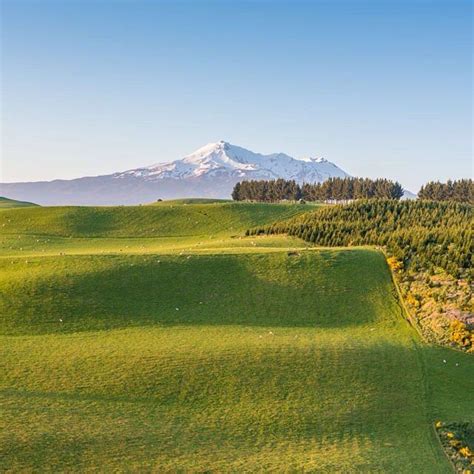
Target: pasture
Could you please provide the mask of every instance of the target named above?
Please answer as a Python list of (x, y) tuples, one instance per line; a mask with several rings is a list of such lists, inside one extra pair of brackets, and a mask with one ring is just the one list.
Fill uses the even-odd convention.
[(474, 421), (474, 357), (423, 343), (406, 321), (382, 253), (369, 248), (323, 249), (286, 236), (242, 237), (247, 228), (288, 218), (309, 209), (303, 205), (185, 201), (142, 206), (107, 208), (45, 208), (5, 209), (0, 211), (0, 398), (1, 402), (0, 467), (2, 471), (202, 472), (247, 471), (451, 472), (432, 427), (434, 420)]

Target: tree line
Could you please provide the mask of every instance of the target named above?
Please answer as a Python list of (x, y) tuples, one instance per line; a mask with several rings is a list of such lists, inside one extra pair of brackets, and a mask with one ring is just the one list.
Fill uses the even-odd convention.
[(383, 246), (388, 252), (399, 260), (405, 269), (433, 272), (437, 266), (456, 277), (466, 273), (472, 264), (473, 220), (473, 209), (470, 205), (453, 202), (378, 200), (362, 200), (345, 205), (325, 206), (287, 221), (253, 229), (247, 231), (247, 235), (285, 233), (322, 246), (347, 246), (370, 245)]
[(421, 199), (439, 201), (452, 201), (469, 203), (474, 204), (474, 181), (471, 179), (464, 179), (460, 180), (454, 181), (449, 180), (445, 183), (432, 181), (421, 187), (418, 196)]
[(276, 202), (284, 200), (329, 201), (348, 201), (358, 199), (400, 199), (403, 195), (403, 188), (399, 183), (385, 179), (349, 178), (331, 178), (321, 183), (305, 183), (300, 185), (294, 180), (279, 179), (275, 180), (253, 180), (236, 183), (232, 193), (232, 198), (237, 201), (247, 201)]

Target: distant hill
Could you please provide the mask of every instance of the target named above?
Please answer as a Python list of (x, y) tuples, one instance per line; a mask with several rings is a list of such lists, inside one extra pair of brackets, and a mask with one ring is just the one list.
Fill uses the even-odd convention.
[[(290, 218), (314, 208), (313, 206), (298, 204), (276, 204), (229, 202), (204, 203), (189, 201), (185, 202), (179, 201), (167, 201), (146, 206), (76, 207), (65, 206), (57, 207), (40, 207), (6, 211), (1, 214), (4, 234), (13, 235), (18, 243), (17, 235), (31, 232), (37, 234), (60, 237), (109, 237), (114, 238), (133, 237), (179, 237), (220, 235), (224, 233), (242, 233), (250, 226), (271, 224), (276, 221)], [(22, 247), (28, 247), (23, 242)]]
[(30, 202), (20, 201), (3, 197), (0, 196), (0, 209), (7, 208), (28, 207), (32, 207), (37, 206), (39, 205)]
[(229, 198), (233, 187), (237, 181), (256, 179), (293, 179), (299, 182), (321, 182), (331, 177), (345, 177), (349, 175), (333, 163), (322, 158), (296, 159), (284, 153), (276, 153), (267, 155), (256, 153), (224, 141), (208, 144), (182, 159), (102, 176), (86, 177), (70, 180), (57, 180), (45, 182), (0, 183), (1, 192), (16, 199), (30, 200), (43, 205), (100, 205), (139, 204), (164, 199), (189, 198)]

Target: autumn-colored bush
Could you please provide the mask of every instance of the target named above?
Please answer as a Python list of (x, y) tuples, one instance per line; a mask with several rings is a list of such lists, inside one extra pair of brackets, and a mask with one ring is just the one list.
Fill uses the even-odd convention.
[(444, 423), (438, 420), (435, 425), (440, 441), (454, 465), (456, 472), (464, 474), (472, 474), (474, 465), (474, 455), (472, 443), (474, 438), (474, 429), (471, 423)]
[(451, 323), (450, 327), (451, 331), (451, 341), (468, 351), (472, 351), (474, 347), (474, 330), (470, 329), (466, 324), (460, 321), (456, 320)]
[(396, 257), (392, 256), (387, 258), (387, 262), (392, 271), (399, 271), (403, 269), (403, 263), (399, 261)]

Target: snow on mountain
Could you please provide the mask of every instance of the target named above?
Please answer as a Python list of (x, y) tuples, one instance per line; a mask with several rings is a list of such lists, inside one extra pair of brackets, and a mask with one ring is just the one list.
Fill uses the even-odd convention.
[(87, 177), (70, 180), (57, 180), (44, 182), (0, 183), (0, 194), (13, 199), (33, 202), (43, 205), (102, 205), (139, 204), (164, 199), (199, 197), (220, 198), (230, 198), (233, 186), (239, 181), (251, 179), (293, 179), (299, 182), (320, 182), (332, 177), (344, 177), (349, 175), (334, 164), (322, 158), (312, 158), (296, 159), (283, 153), (264, 155), (225, 142), (221, 141), (204, 146), (181, 159), (103, 176)]
[(161, 163), (143, 168), (139, 168), (116, 174), (115, 178), (120, 178), (133, 176), (142, 178), (148, 181), (155, 181), (163, 179), (185, 179), (205, 177), (221, 177), (247, 179), (275, 179), (279, 178), (294, 179), (300, 182), (320, 182), (332, 177), (345, 177), (349, 175), (334, 164), (322, 158), (314, 158), (296, 159), (283, 153), (263, 155), (223, 141), (208, 144), (182, 159), (166, 163)]

